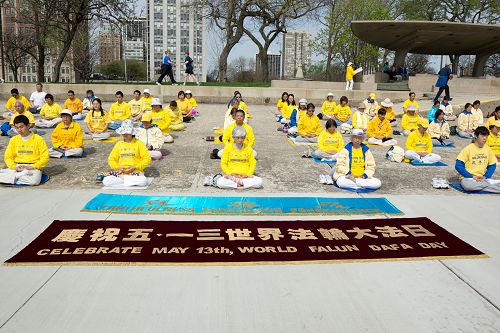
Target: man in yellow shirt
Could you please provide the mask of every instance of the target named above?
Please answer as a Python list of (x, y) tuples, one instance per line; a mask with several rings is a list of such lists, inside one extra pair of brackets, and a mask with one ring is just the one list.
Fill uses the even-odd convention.
[(112, 130), (115, 130), (120, 127), (122, 122), (125, 120), (130, 119), (131, 113), (130, 105), (123, 100), (123, 91), (117, 91), (115, 95), (116, 98), (116, 102), (112, 104), (110, 108), (108, 117), (110, 121), (108, 128)]
[(497, 106), (494, 111), (490, 114), (490, 116), (487, 120), (485, 127), (489, 129), (492, 124), (497, 120), (500, 120), (500, 106)]
[(83, 155), (83, 131), (80, 125), (73, 120), (73, 112), (70, 110), (64, 109), (61, 113), (62, 122), (57, 125), (52, 134), (51, 138), (53, 147), (49, 149), (49, 155), (54, 158), (71, 157), (78, 157)]
[(139, 90), (135, 90), (133, 94), (134, 94), (134, 98), (128, 103), (130, 107), (131, 115), (131, 119), (134, 121), (141, 121), (142, 115), (144, 111), (144, 102), (141, 98), (141, 93)]
[(145, 186), (149, 183), (143, 173), (144, 169), (151, 163), (151, 157), (145, 144), (139, 140), (135, 138), (137, 131), (133, 126), (132, 121), (128, 119), (123, 121), (120, 127), (115, 132), (123, 136), (123, 140), (116, 143), (108, 158), (108, 163), (112, 170), (109, 176), (104, 177), (102, 181), (104, 186), (112, 187), (119, 186)]
[(353, 65), (352, 62), (348, 62), (346, 70), (346, 91), (352, 91), (353, 89), (353, 82), (354, 70), (352, 66)]
[(263, 184), (262, 179), (254, 175), (256, 165), (256, 161), (252, 147), (245, 144), (246, 134), (245, 128), (241, 126), (236, 126), (232, 131), (232, 143), (228, 145), (224, 148), (224, 152), (221, 159), (221, 168), (224, 174), (218, 174), (214, 176), (206, 176), (204, 182), (204, 186), (213, 186), (221, 188), (238, 189), (257, 188), (261, 188)]
[(144, 89), (142, 98), (141, 99), (143, 103), (143, 111), (145, 112), (150, 111), (152, 110), (152, 106), (151, 104), (153, 100), (153, 96), (150, 94), (150, 90), (148, 89)]
[(351, 143), (347, 144), (338, 154), (336, 168), (331, 170), (334, 172), (333, 177), (338, 187), (349, 189), (377, 189), (381, 187), (381, 181), (373, 176), (375, 172), (375, 161), (369, 147), (363, 144), (364, 132), (359, 129), (353, 129), (351, 136)]
[(20, 100), (16, 100), (14, 104), (14, 112), (9, 122), (5, 122), (1, 127), (2, 135), (6, 135), (12, 137), (18, 134), (14, 126), (14, 120), (16, 116), (21, 115), (26, 116), (29, 120), (29, 127), (31, 132), (36, 133), (38, 131), (34, 128), (35, 124), (35, 120), (33, 115), (30, 111), (26, 110), (24, 104)]
[(492, 177), (496, 169), (497, 160), (492, 150), (486, 143), (489, 133), (488, 128), (481, 126), (474, 131), (475, 137), (474, 142), (465, 147), (458, 156), (455, 165), (455, 169), (463, 178), (461, 181), (462, 188), (466, 191), (484, 191), (494, 193), (500, 193), (500, 180), (494, 180)]
[(409, 99), (408, 99), (404, 102), (402, 106), (404, 114), (405, 113), (406, 113), (410, 105), (413, 105), (415, 108), (415, 110), (419, 110), (419, 105), (415, 98), (416, 96), (415, 92), (410, 92), (409, 95)]
[(307, 106), (307, 110), (305, 115), (301, 117), (298, 123), (298, 132), (299, 136), (297, 136), (296, 141), (299, 142), (309, 142), (314, 143), (318, 142), (318, 137), (322, 130), (321, 122), (315, 114), (314, 116), (315, 108), (314, 104), (310, 103)]
[[(233, 143), (233, 138), (232, 134), (235, 127), (243, 127), (245, 130), (245, 145), (253, 149), (255, 142), (255, 138), (252, 127), (244, 122), (245, 116), (245, 112), (242, 110), (237, 110), (235, 114), (235, 118), (234, 122), (229, 125), (225, 128), (222, 136), (222, 140), (224, 144), (224, 149), (218, 150), (214, 149), (211, 155), (211, 159), (215, 159), (217, 155), (217, 158), (222, 158), (225, 148)], [(257, 152), (254, 151), (254, 157), (257, 157)]]
[(428, 119), (420, 118), (418, 125), (418, 129), (409, 134), (406, 144), (405, 157), (410, 160), (414, 160), (430, 164), (438, 162), (441, 160), (441, 156), (436, 154), (432, 153), (433, 146), (431, 137), (427, 131), (429, 124), (427, 120)]
[(338, 154), (344, 147), (344, 142), (340, 132), (336, 130), (337, 126), (335, 121), (332, 119), (328, 119), (325, 125), (325, 129), (320, 134), (318, 138), (318, 147), (312, 154), (312, 156), (318, 159), (332, 161), (336, 161)]
[(411, 103), (408, 107), (407, 112), (403, 115), (402, 119), (402, 123), (401, 123), (403, 135), (408, 136), (409, 136), (411, 132), (415, 131), (418, 127), (418, 124), (421, 117), (418, 115), (416, 106), (412, 104)]
[(62, 108), (58, 104), (54, 102), (54, 98), (52, 94), (47, 94), (45, 98), (46, 103), (42, 107), (40, 113), (41, 119), (36, 120), (35, 123), (36, 127), (43, 128), (51, 128), (55, 126), (62, 121), (60, 114), (62, 112)]
[(495, 155), (496, 158), (499, 163), (500, 161), (500, 120), (495, 120), (489, 127), (489, 129), (490, 133), (486, 142), (486, 145), (490, 147)]
[(75, 94), (73, 90), (69, 90), (67, 94), (68, 98), (66, 100), (63, 105), (64, 109), (70, 110), (73, 114), (73, 120), (80, 120), (84, 119), (83, 110), (83, 104), (81, 100), (79, 98), (75, 97)]
[(19, 134), (11, 138), (4, 154), (5, 163), (8, 169), (0, 170), (0, 183), (9, 184), (32, 185), (40, 185), (42, 174), (41, 170), (46, 166), (49, 160), (48, 148), (42, 137), (31, 132), (29, 126), (29, 121), (27, 117), (23, 115), (19, 115), (14, 120), (14, 127)]
[(337, 123), (338, 126), (340, 126), (344, 123), (351, 125), (352, 123), (349, 119), (352, 113), (351, 109), (348, 105), (349, 100), (346, 96), (342, 96), (340, 99), (340, 104), (337, 105), (334, 110), (334, 115), (333, 119), (335, 119)]
[(152, 109), (151, 114), (152, 120), (152, 124), (157, 125), (163, 133), (164, 137), (164, 143), (173, 143), (174, 141), (173, 137), (170, 135), (170, 131), (169, 127), (171, 123), (171, 119), (168, 112), (162, 108), (162, 104), (159, 98), (154, 98), (151, 103)]
[(396, 140), (391, 138), (392, 133), (392, 128), (389, 122), (386, 118), (386, 109), (379, 109), (377, 112), (377, 116), (369, 122), (366, 134), (368, 138), (368, 143), (376, 145), (392, 146), (397, 144)]
[(5, 106), (6, 107), (6, 111), (4, 115), (4, 117), (9, 118), (11, 117), (11, 113), (15, 112), (14, 111), (14, 104), (18, 99), (22, 102), (25, 107), (25, 109), (29, 109), (30, 105), (29, 101), (24, 96), (20, 95), (18, 90), (17, 88), (13, 88), (10, 92), (11, 92), (11, 96), (8, 100)]

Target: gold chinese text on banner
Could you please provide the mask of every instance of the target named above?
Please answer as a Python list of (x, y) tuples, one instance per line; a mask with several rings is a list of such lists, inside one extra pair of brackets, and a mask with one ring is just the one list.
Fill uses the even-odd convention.
[(218, 222), (170, 221), (55, 221), (34, 241), (4, 264), (11, 265), (54, 264), (61, 265), (186, 265), (209, 264), (217, 265), (299, 263), (315, 263), (398, 260), (414, 260), (456, 258), (486, 258), (484, 254), (426, 218), (409, 218), (354, 220), (306, 221), (223, 221)]

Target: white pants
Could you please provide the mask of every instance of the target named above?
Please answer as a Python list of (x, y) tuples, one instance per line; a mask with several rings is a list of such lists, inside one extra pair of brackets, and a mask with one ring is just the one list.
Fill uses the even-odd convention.
[(346, 89), (344, 90), (348, 91), (348, 90), (352, 91), (353, 89), (353, 80), (346, 80)]
[(288, 134), (297, 134), (298, 132), (297, 126), (292, 126), (294, 127), (290, 127), (288, 130)]
[(110, 133), (108, 132), (104, 132), (102, 133), (85, 133), (84, 135), (84, 139), (88, 140), (92, 140), (97, 141), (108, 139), (110, 137)]
[[(263, 184), (262, 178), (256, 176), (252, 176), (254, 177), (242, 179), (243, 185), (242, 189), (253, 188), (262, 188)], [(223, 177), (219, 177), (217, 180), (216, 186), (219, 188), (226, 189), (230, 189), (228, 188), (234, 189), (238, 188), (237, 183), (229, 179)]]
[(449, 146), (454, 144), (454, 141), (450, 139), (441, 139), (441, 141), (436, 138), (432, 138), (433, 145), (436, 146), (441, 146), (441, 145), (445, 146)]
[(367, 179), (360, 178), (356, 178), (356, 181), (354, 182), (346, 177), (342, 175), (337, 178), (336, 181), (337, 186), (341, 188), (356, 189), (364, 188), (367, 189), (377, 189), (381, 187), (381, 182), (379, 179), (375, 178), (365, 178)]
[(487, 179), (480, 181), (475, 181), (474, 179), (470, 178), (465, 178), (461, 180), (461, 184), (465, 191), (476, 191), (480, 190), (493, 193), (500, 193), (500, 180)]
[(368, 143), (376, 145), (389, 146), (397, 145), (397, 141), (395, 139), (391, 139), (386, 141), (385, 142), (379, 139), (374, 138), (370, 138), (366, 141), (368, 141)]
[(0, 169), (0, 183), (9, 184), (35, 185), (39, 185), (41, 181), (42, 172), (39, 170), (25, 170), (18, 172), (12, 169)]
[(76, 120), (80, 120), (84, 119), (84, 117), (83, 113), (77, 113), (79, 114), (74, 114), (72, 117), (72, 119), (76, 121)]
[(164, 139), (164, 143), (173, 143), (174, 141), (173, 137), (169, 134), (165, 135), (163, 135)]
[(162, 154), (161, 151), (155, 150), (149, 150), (149, 153), (152, 159), (154, 160), (158, 160), (162, 158)]
[(35, 126), (41, 128), (49, 128), (53, 127), (59, 123), (62, 122), (62, 118), (58, 117), (51, 120), (41, 119), (35, 120)]
[[(223, 158), (222, 157), (224, 150), (225, 149), (220, 149), (217, 154), (219, 158)], [(254, 158), (257, 158), (257, 153), (254, 149), (253, 151), (254, 155)]]
[(407, 130), (403, 130), (403, 132), (402, 132), (404, 136), (409, 136), (409, 134), (413, 131)]
[(426, 156), (422, 157), (412, 150), (409, 150), (405, 151), (405, 157), (410, 160), (415, 160), (420, 161), (426, 163), (435, 163), (440, 161), (441, 160), (441, 156), (433, 153), (427, 154)]
[(338, 153), (333, 154), (333, 155), (323, 151), (316, 149), (313, 153), (312, 155), (317, 158), (320, 159), (327, 159), (332, 161), (336, 161), (337, 159)]
[(146, 186), (147, 184), (147, 178), (144, 176), (126, 176), (128, 175), (121, 177), (112, 176), (108, 176), (104, 177), (103, 181), (103, 185), (106, 186), (112, 187), (113, 186)]
[(473, 132), (471, 133), (463, 131), (459, 131), (457, 132), (458, 136), (459, 136), (463, 138), (472, 138), (470, 139), (474, 138), (474, 134)]
[(61, 158), (64, 156), (68, 157), (71, 156), (82, 156), (83, 152), (83, 149), (81, 148), (74, 148), (67, 150), (64, 151), (64, 153), (53, 148), (50, 148), (49, 151), (49, 156), (55, 158)]

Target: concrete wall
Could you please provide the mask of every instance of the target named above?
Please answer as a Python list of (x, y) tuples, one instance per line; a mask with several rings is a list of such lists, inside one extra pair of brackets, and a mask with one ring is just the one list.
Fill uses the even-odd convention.
[[(351, 101), (351, 105), (365, 99), (372, 90), (356, 90), (348, 92), (342, 89), (332, 89), (321, 82), (310, 82), (312, 87), (271, 87), (267, 88), (255, 87), (242, 87), (192, 86), (188, 87), (178, 86), (135, 85), (105, 84), (44, 84), (44, 90), (53, 94), (58, 102), (65, 101), (68, 89), (74, 90), (78, 98), (84, 98), (87, 89), (92, 89), (96, 95), (106, 102), (115, 101), (114, 93), (120, 89), (125, 95), (125, 100), (130, 100), (135, 89), (142, 91), (146, 88), (150, 89), (152, 96), (161, 96), (164, 103), (177, 98), (177, 91), (190, 89), (197, 100), (202, 103), (225, 103), (232, 97), (235, 90), (240, 91), (243, 95), (244, 100), (251, 104), (263, 104), (276, 105), (283, 91), (293, 92), (297, 99), (304, 98), (316, 104), (322, 103), (329, 92), (334, 92), (336, 100), (345, 94)], [(21, 94), (28, 98), (36, 86), (32, 83), (6, 83), (0, 85), (0, 98), (6, 100), (10, 95), (10, 89), (14, 87), (18, 88)], [(408, 92), (400, 92), (382, 91), (377, 93), (377, 99), (389, 98), (394, 102), (405, 100)]]
[[(500, 98), (500, 78), (482, 78), (460, 77), (454, 77), (449, 83), (451, 94), (456, 93), (486, 94), (497, 94)], [(415, 76), (410, 76), (409, 81), (409, 86), (412, 91), (423, 93), (428, 92), (437, 92), (437, 90), (434, 86), (437, 80), (437, 75), (423, 74), (418, 74)]]
[[(312, 89), (316, 89), (345, 90), (346, 82), (315, 81), (294, 80), (271, 80), (271, 87), (276, 88), (289, 89), (299, 88)], [(354, 90), (376, 91), (377, 85), (373, 82), (354, 82)]]

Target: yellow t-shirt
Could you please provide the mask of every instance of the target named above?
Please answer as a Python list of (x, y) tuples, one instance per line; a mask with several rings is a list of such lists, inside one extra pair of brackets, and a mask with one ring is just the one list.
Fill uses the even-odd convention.
[(407, 113), (403, 115), (402, 120), (402, 130), (408, 130), (412, 131), (417, 129), (418, 128), (418, 124), (420, 117), (416, 112), (413, 116), (411, 116)]
[(287, 103), (282, 101), (282, 99), (280, 98), (277, 103), (277, 108), (281, 110), (286, 104), (287, 106)]
[(115, 145), (108, 158), (108, 162), (112, 170), (134, 166), (136, 167), (136, 172), (141, 172), (151, 163), (151, 158), (147, 148), (144, 143), (134, 137), (131, 142), (120, 141)]
[(73, 112), (74, 113), (81, 113), (83, 109), (83, 104), (81, 100), (77, 98), (75, 98), (72, 100), (68, 98), (65, 102), (64, 105), (64, 109), (67, 109)]
[(9, 169), (14, 169), (19, 164), (32, 164), (33, 168), (37, 169), (41, 169), (47, 165), (49, 158), (48, 148), (44, 140), (41, 136), (32, 133), (26, 141), (19, 134), (11, 138), (4, 154), (5, 163)]
[(402, 107), (405, 109), (407, 109), (410, 104), (416, 105), (415, 106), (418, 111), (419, 109), (419, 105), (417, 101), (416, 100), (412, 101), (409, 100), (411, 99), (407, 99), (403, 104)]
[(492, 124), (493, 126), (493, 122), (496, 120), (495, 116), (492, 116), (488, 118), (486, 123), (485, 126), (488, 130), (491, 128), (489, 128)]
[(104, 131), (105, 127), (109, 123), (108, 116), (104, 111), (94, 111), (90, 110), (86, 116), (84, 122), (88, 124), (93, 131)]
[(477, 147), (473, 142), (463, 149), (458, 155), (457, 159), (465, 163), (465, 169), (471, 174), (475, 176), (484, 176), (485, 173), (488, 166), (497, 163), (497, 160), (491, 148), (486, 145), (482, 148)]
[(20, 95), (18, 99), (14, 98), (15, 97), (10, 97), (5, 105), (6, 109), (14, 109), (14, 103), (18, 100), (20, 100), (23, 104), (26, 110), (30, 107), (30, 104), (28, 100), (24, 96)]
[(62, 109), (59, 104), (55, 103), (54, 102), (51, 106), (47, 103), (46, 103), (41, 107), (40, 114), (41, 116), (54, 118), (59, 117), (61, 112), (62, 112)]
[(335, 151), (339, 152), (344, 146), (344, 142), (342, 137), (339, 131), (336, 130), (335, 132), (331, 133), (327, 130), (323, 130), (320, 134), (318, 138), (318, 149), (322, 151)]
[(486, 144), (487, 145), (491, 148), (494, 154), (496, 155), (500, 154), (500, 135), (494, 136), (491, 132), (487, 139)]
[(331, 101), (325, 100), (322, 105), (321, 110), (323, 114), (331, 115), (334, 114), (334, 111), (337, 105), (334, 101)]
[(348, 66), (346, 69), (346, 80), (353, 80), (354, 72), (354, 68), (353, 70), (352, 66)]
[[(34, 124), (35, 122), (34, 116), (31, 112), (26, 110), (21, 114), (25, 116), (29, 119), (29, 123), (31, 124)], [(11, 118), (10, 121), (10, 125), (13, 126), (14, 124), (14, 120), (16, 116), (21, 115), (20, 113), (16, 112), (15, 112)]]
[(149, 99), (144, 96), (141, 97), (141, 101), (143, 102), (143, 109), (151, 111), (152, 109), (151, 102), (152, 104), (153, 96), (150, 95)]
[(241, 101), (240, 102), (238, 108), (239, 109), (246, 111), (244, 112), (247, 113), (248, 113), (248, 108), (245, 102)]
[(136, 100), (137, 99), (133, 99), (128, 103), (130, 107), (131, 116), (135, 116), (134, 117), (140, 114), (144, 109), (144, 102), (142, 99)]
[(350, 116), (352, 112), (349, 106), (348, 105), (342, 106), (340, 104), (336, 106), (333, 112), (333, 113), (340, 121), (344, 122), (348, 121)]
[(362, 177), (364, 173), (365, 167), (364, 168), (365, 163), (363, 153), (361, 148), (357, 149), (352, 148), (352, 156), (351, 167), (350, 171), (352, 176), (355, 177)]
[(184, 98), (190, 103), (191, 107), (192, 108), (196, 107), (198, 105), (197, 102), (194, 97), (190, 98)]
[(241, 150), (236, 149), (233, 143), (224, 147), (223, 154), (221, 158), (221, 167), (224, 174), (238, 174), (243, 175), (252, 176), (255, 170), (256, 166), (256, 162), (253, 151), (252, 147), (248, 146), (244, 144)]
[(283, 105), (282, 112), (282, 117), (288, 119), (290, 118), (292, 113), (294, 109), (298, 109), (298, 106), (296, 105), (289, 105), (288, 103), (284, 103)]
[(181, 110), (183, 115), (186, 115), (191, 109), (192, 108), (188, 100), (186, 99), (185, 98), (182, 102), (179, 98), (176, 102), (177, 102), (177, 107)]
[(164, 109), (161, 109), (161, 110), (157, 112), (152, 110), (150, 114), (152, 118), (152, 124), (154, 124), (158, 126), (162, 132), (162, 133), (166, 135), (170, 134), (169, 127), (171, 123), (171, 119), (168, 112)]
[(433, 148), (432, 139), (429, 133), (425, 132), (422, 136), (419, 131), (415, 130), (410, 133), (407, 139), (406, 144), (406, 150), (411, 150), (415, 152), (421, 152), (425, 151), (430, 154)]
[(130, 118), (131, 112), (130, 105), (127, 103), (123, 102), (119, 105), (117, 101), (111, 105), (109, 112), (109, 118), (111, 121), (120, 120), (125, 120)]

